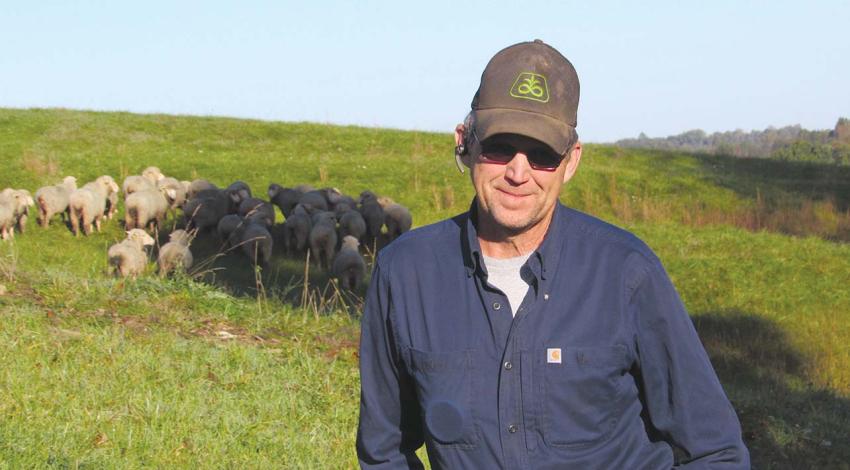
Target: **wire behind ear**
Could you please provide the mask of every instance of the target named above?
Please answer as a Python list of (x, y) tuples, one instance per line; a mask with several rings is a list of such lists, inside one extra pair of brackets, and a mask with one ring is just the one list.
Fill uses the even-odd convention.
[(464, 169), (465, 165), (463, 163), (461, 158), (461, 154), (456, 149), (455, 158), (456, 164), (459, 171), (463, 174), (465, 170)]

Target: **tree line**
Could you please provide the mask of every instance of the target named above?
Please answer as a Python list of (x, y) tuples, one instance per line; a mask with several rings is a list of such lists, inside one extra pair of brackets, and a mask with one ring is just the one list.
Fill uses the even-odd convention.
[(808, 130), (796, 125), (777, 128), (771, 126), (764, 130), (756, 130), (749, 132), (738, 130), (708, 134), (701, 129), (691, 130), (677, 135), (652, 139), (642, 132), (637, 138), (620, 140), (615, 143), (623, 147), (675, 150), (745, 157), (770, 158), (792, 161), (799, 161), (846, 165), (850, 165), (850, 119), (839, 118), (834, 129), (820, 130)]

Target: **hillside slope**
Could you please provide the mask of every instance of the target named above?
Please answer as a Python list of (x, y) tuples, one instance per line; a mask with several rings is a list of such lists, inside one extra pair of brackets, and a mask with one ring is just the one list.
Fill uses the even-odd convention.
[[(122, 228), (113, 220), (101, 234), (76, 239), (58, 223), (46, 230), (33, 226), (13, 243), (0, 243), (0, 358), (5, 366), (0, 385), (0, 461), (12, 468), (87, 465), (98, 467), (197, 466), (336, 468), (352, 466), (358, 390), (356, 365), (357, 299), (334, 297), (325, 277), (310, 272), (311, 297), (303, 299), (303, 261), (275, 258), (272, 268), (259, 274), (232, 257), (211, 260), (205, 280), (144, 278), (120, 282), (105, 275), (105, 247), (122, 237)], [(850, 424), (850, 246), (836, 241), (850, 239), (850, 175), (834, 167), (708, 157), (587, 145), (578, 174), (563, 192), (563, 202), (635, 231), (659, 254), (680, 292), (745, 427), (747, 441), (759, 468), (834, 467), (850, 460)], [(473, 193), (467, 177), (456, 172), (450, 134), (212, 118), (48, 110), (0, 110), (0, 186), (34, 189), (73, 173), (82, 183), (107, 173), (119, 180), (152, 164), (181, 179), (203, 177), (223, 186), (239, 178), (262, 194), (269, 183), (333, 186), (353, 195), (367, 188), (410, 207), (417, 227), (466, 210)]]

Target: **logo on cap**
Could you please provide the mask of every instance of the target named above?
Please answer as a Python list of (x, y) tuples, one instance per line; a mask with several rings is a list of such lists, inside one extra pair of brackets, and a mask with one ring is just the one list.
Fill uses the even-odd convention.
[(516, 79), (510, 91), (510, 96), (522, 99), (527, 99), (544, 103), (549, 102), (549, 92), (546, 78), (542, 75), (530, 72), (521, 72)]

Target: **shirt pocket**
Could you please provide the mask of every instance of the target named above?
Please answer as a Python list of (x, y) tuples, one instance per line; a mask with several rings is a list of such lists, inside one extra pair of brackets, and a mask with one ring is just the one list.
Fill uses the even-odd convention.
[[(620, 391), (626, 354), (625, 346), (597, 347), (567, 347), (559, 348), (550, 346), (538, 352), (536, 381), (539, 385), (538, 390), (541, 399), (538, 405), (542, 411), (542, 431), (545, 442), (550, 446), (576, 448), (589, 446), (605, 440), (614, 428), (620, 416)], [(554, 349), (558, 350), (559, 363), (551, 359)]]
[(426, 352), (410, 348), (411, 369), (426, 431), (436, 445), (475, 448), (478, 443), (478, 431), (472, 410), (472, 366), (473, 350), (446, 352)]

